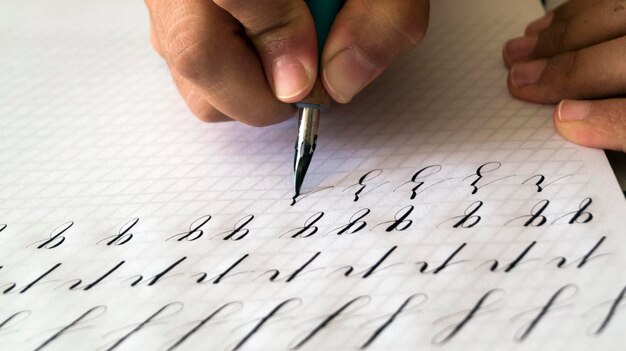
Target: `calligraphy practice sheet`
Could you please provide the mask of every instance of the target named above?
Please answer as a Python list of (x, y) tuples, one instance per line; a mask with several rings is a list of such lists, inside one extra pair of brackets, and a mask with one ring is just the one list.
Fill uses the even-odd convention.
[(150, 48), (146, 10), (140, 1), (7, 0), (0, 2), (0, 350), (429, 350), (624, 350), (626, 332), (626, 203), (602, 151), (575, 146), (557, 135), (552, 124), (552, 107), (522, 102), (509, 96), (500, 50), (506, 39), (521, 35), (526, 23), (543, 13), (537, 0), (432, 0), (431, 26), (424, 42), (348, 105), (336, 105), (323, 115), (315, 156), (300, 197), (293, 198), (292, 169), (297, 120), (262, 129), (235, 123), (207, 124), (194, 119), (177, 93), (164, 63)]

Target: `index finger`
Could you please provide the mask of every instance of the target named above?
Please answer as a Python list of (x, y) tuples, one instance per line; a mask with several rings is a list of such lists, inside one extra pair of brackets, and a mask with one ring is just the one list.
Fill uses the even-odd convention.
[(170, 0), (158, 2), (155, 6), (156, 15), (162, 20), (162, 30), (160, 42), (169, 67), (185, 79), (198, 87), (198, 91), (209, 103), (223, 114), (247, 124), (257, 126), (262, 126), (279, 122), (288, 118), (294, 113), (295, 108), (276, 99), (268, 84), (257, 54), (248, 42), (242, 27), (231, 15), (211, 1), (199, 0)]

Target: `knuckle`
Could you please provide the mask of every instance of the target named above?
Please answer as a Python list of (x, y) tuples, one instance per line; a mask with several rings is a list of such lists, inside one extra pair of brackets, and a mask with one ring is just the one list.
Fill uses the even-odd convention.
[(201, 121), (211, 123), (229, 120), (229, 118), (220, 111), (213, 107), (204, 96), (204, 92), (198, 87), (183, 80), (175, 78), (176, 83), (189, 109), (193, 115)]
[(399, 1), (392, 5), (388, 2), (375, 0), (363, 0), (357, 3), (361, 6), (349, 8), (354, 11), (354, 15), (346, 20), (342, 35), (346, 37), (348, 42), (352, 42), (372, 64), (384, 69), (396, 59), (411, 50), (421, 42), (425, 35), (428, 24), (428, 7), (417, 1)]
[(580, 62), (580, 51), (573, 51), (563, 56), (564, 60), (563, 71), (563, 76), (566, 81), (570, 82), (574, 81), (576, 77), (579, 70)]
[(553, 53), (559, 53), (567, 51), (567, 39), (569, 31), (569, 22), (565, 21), (561, 21), (554, 24), (551, 29), (547, 31), (547, 43), (550, 48), (546, 48)]
[(228, 12), (240, 22), (245, 28), (246, 34), (252, 38), (257, 38), (262, 39), (267, 38), (271, 39), (276, 36), (284, 36), (283, 32), (292, 24), (297, 23), (302, 11), (306, 9), (305, 5), (300, 3), (288, 0), (276, 1), (265, 1), (257, 0), (253, 1), (239, 0), (213, 0), (216, 4)]
[(273, 124), (277, 122), (272, 122), (271, 112), (265, 111), (264, 112), (252, 111), (240, 112), (236, 115), (233, 115), (232, 118), (236, 120), (249, 126), (256, 127), (265, 127)]
[(204, 122), (211, 123), (222, 122), (228, 119), (220, 112), (214, 108), (207, 102), (203, 100), (198, 99), (190, 103), (189, 106), (190, 111), (194, 114), (195, 117)]
[(557, 27), (557, 34), (556, 38), (555, 45), (559, 53), (560, 52), (564, 52), (568, 51), (569, 44), (570, 40), (569, 41), (570, 31), (570, 21), (561, 21)]
[(576, 91), (576, 82), (580, 64), (580, 51), (573, 51), (549, 58), (545, 70), (545, 75), (550, 78), (551, 84), (555, 89), (559, 89), (561, 93), (570, 98), (573, 98), (579, 94)]
[(295, 10), (291, 7), (287, 7), (281, 10), (278, 10), (270, 16), (262, 17), (244, 24), (246, 29), (246, 34), (252, 38), (262, 42), (270, 44), (275, 43), (281, 43), (291, 36), (291, 26), (296, 23), (295, 14)]
[(595, 124), (609, 140), (611, 138), (614, 143), (614, 148), (619, 149), (623, 152), (626, 152), (626, 100), (622, 99), (611, 99), (603, 101), (600, 103), (602, 107), (593, 112), (595, 115), (591, 117), (601, 121)]
[(167, 51), (170, 63), (174, 70), (184, 77), (192, 81), (198, 81), (201, 77), (209, 74), (206, 70), (210, 70), (212, 65), (216, 62), (214, 53), (217, 51), (212, 48), (212, 42), (210, 35), (190, 29), (183, 28), (185, 26), (175, 25), (167, 32)]
[(213, 0), (214, 3), (225, 10), (234, 15), (243, 9), (245, 9), (251, 5), (249, 3), (248, 5), (246, 0)]
[(391, 7), (388, 2), (383, 2), (376, 0), (363, 0), (360, 7), (356, 9), (354, 18), (349, 19), (345, 29), (348, 37), (352, 39), (368, 58), (371, 62), (380, 67), (386, 67), (394, 60), (412, 49), (419, 44), (425, 35), (428, 22), (428, 7), (419, 6), (417, 1), (407, 1), (399, 2)]
[(406, 2), (405, 6), (401, 6), (391, 13), (387, 11), (381, 11), (381, 16), (394, 36), (400, 44), (410, 48), (414, 47), (421, 42), (426, 32), (428, 21), (428, 10), (417, 6), (415, 2)]
[(152, 46), (155, 51), (159, 56), (164, 57), (164, 55), (163, 51), (155, 31), (153, 27), (152, 27), (150, 31), (150, 41)]
[(398, 19), (394, 22), (392, 22), (392, 25), (399, 34), (405, 39), (409, 47), (414, 47), (419, 44), (422, 40), (426, 32), (426, 20), (417, 15), (411, 13), (407, 13), (398, 17)]
[(273, 124), (272, 122), (266, 119), (249, 119), (251, 120), (246, 120), (242, 122), (253, 127), (265, 127)]
[(618, 100), (609, 100), (611, 108), (605, 112), (608, 117), (609, 124), (614, 130), (616, 135), (626, 136), (626, 102)]
[(238, 0), (213, 0), (216, 5), (223, 8), (228, 11), (235, 6), (241, 2)]
[(288, 118), (291, 114), (291, 109), (285, 109), (283, 103), (276, 106), (266, 105), (265, 108), (253, 111), (249, 111), (244, 115), (237, 116), (233, 116), (233, 118), (243, 123), (253, 127), (264, 127), (272, 125), (280, 122)]

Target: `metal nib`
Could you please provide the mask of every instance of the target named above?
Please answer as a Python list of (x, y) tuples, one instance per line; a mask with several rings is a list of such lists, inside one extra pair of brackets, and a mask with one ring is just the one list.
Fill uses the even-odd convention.
[(295, 197), (299, 196), (304, 179), (312, 158), (311, 156), (303, 156), (295, 160), (294, 169), (294, 181)]
[(298, 113), (299, 117), (298, 138), (295, 145), (294, 170), (294, 183), (295, 197), (299, 196), (304, 180), (307, 171), (312, 159), (313, 154), (315, 150), (320, 111), (320, 109), (316, 107), (300, 107)]

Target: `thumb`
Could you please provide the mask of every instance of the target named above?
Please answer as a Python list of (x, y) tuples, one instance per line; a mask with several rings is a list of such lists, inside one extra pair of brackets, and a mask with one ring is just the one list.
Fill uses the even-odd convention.
[(563, 137), (575, 143), (586, 146), (597, 148), (616, 150), (626, 152), (626, 99), (609, 99), (592, 101), (578, 100), (565, 100), (561, 101), (555, 110), (553, 118), (556, 129)]
[(315, 29), (312, 17), (304, 1), (280, 0), (212, 0), (219, 6), (228, 12), (238, 21), (242, 24), (248, 37), (255, 47), (261, 60), (269, 83), (278, 99), (285, 102), (296, 102), (303, 98), (312, 88), (316, 80), (318, 60)]
[(428, 24), (429, 8), (429, 0), (348, 0), (336, 18), (326, 42), (322, 56), (322, 77), (325, 88), (334, 100), (343, 103), (347, 103), (391, 64), (396, 59), (417, 45), (424, 36)]

